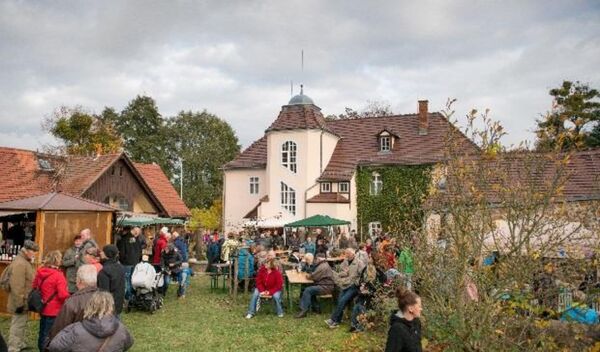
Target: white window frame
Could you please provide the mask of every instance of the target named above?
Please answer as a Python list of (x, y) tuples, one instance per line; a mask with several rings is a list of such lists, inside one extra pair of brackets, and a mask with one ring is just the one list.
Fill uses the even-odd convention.
[[(349, 193), (350, 189), (350, 183), (348, 182), (340, 182), (338, 185), (339, 194), (340, 193)], [(343, 187), (344, 186), (346, 187)]]
[(379, 229), (380, 230), (382, 229), (381, 222), (377, 221), (373, 222), (369, 222), (368, 224), (368, 228), (369, 234), (372, 238), (374, 236), (375, 230)]
[(282, 166), (288, 169), (294, 173), (297, 173), (297, 144), (292, 141), (287, 141), (282, 144), (281, 149), (281, 162)]
[(373, 172), (371, 177), (370, 194), (371, 195), (380, 195), (383, 187), (383, 183), (381, 175), (377, 172)]
[(331, 193), (332, 191), (332, 184), (329, 182), (323, 182), (319, 185), (321, 185), (321, 193)]
[(293, 215), (296, 215), (296, 194), (294, 189), (283, 182), (281, 182), (281, 207)]
[(249, 179), (249, 190), (251, 195), (258, 195), (259, 193), (259, 177), (257, 176), (251, 176)]
[(383, 136), (380, 136), (380, 151), (383, 152), (390, 152), (391, 150), (391, 136), (387, 135)]

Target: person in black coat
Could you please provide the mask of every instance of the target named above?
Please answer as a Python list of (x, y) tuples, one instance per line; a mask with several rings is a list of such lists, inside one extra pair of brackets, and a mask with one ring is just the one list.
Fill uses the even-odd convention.
[(396, 295), (398, 302), (399, 310), (395, 312), (391, 315), (387, 341), (386, 344), (385, 352), (422, 352), (421, 337), (421, 324), (419, 319), (422, 309), (420, 297), (414, 292), (407, 290), (403, 287), (399, 287), (396, 291)]
[(125, 296), (125, 300), (130, 300), (134, 293), (134, 291), (131, 285), (131, 276), (134, 268), (141, 260), (143, 248), (146, 248), (146, 240), (139, 227), (135, 227), (121, 236), (121, 237), (117, 242), (117, 246), (119, 253), (119, 260), (124, 268), (126, 277)]
[(117, 261), (119, 252), (116, 246), (111, 244), (109, 244), (104, 246), (102, 252), (104, 257), (102, 270), (98, 274), (97, 283), (98, 281), (98, 290), (109, 292), (113, 297), (115, 305), (115, 312), (118, 317), (122, 311), (124, 302), (125, 288), (125, 270), (121, 264)]

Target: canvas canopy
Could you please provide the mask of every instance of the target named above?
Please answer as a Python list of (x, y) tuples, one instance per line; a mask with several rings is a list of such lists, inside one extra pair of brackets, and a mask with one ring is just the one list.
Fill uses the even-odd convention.
[(137, 226), (142, 227), (146, 226), (157, 225), (184, 224), (184, 220), (171, 218), (152, 217), (132, 216), (133, 217), (120, 218), (116, 226)]
[(341, 220), (330, 217), (326, 215), (315, 215), (301, 220), (286, 224), (285, 227), (322, 227), (331, 226), (346, 225), (350, 224), (350, 221)]

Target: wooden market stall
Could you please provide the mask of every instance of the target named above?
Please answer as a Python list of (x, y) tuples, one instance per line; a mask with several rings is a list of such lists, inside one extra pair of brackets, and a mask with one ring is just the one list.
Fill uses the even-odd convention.
[[(26, 239), (30, 239), (36, 242), (40, 249), (34, 261), (36, 268), (46, 253), (53, 250), (59, 250), (63, 252), (73, 244), (73, 237), (83, 229), (87, 228), (91, 230), (94, 239), (100, 247), (112, 242), (111, 236), (113, 224), (113, 214), (116, 209), (104, 204), (65, 194), (52, 192), (47, 194), (0, 203), (0, 230), (2, 234), (2, 239), (0, 246), (0, 273), (8, 266)], [(0, 289), (0, 313), (6, 313), (7, 293)]]

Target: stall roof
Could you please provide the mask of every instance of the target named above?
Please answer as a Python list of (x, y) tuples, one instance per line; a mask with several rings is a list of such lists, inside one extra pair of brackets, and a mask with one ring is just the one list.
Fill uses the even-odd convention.
[(89, 211), (112, 212), (118, 210), (108, 205), (62, 193), (51, 192), (46, 194), (15, 200), (0, 203), (0, 211), (13, 210), (27, 210), (34, 211), (38, 210), (53, 211)]
[(153, 225), (160, 225), (183, 224), (186, 222), (182, 219), (164, 218), (159, 217), (137, 216), (130, 216), (132, 217), (119, 218), (118, 223), (117, 221), (117, 226), (137, 226), (141, 227)]
[(332, 218), (326, 215), (315, 215), (308, 218), (294, 222), (286, 224), (285, 227), (315, 227), (328, 226), (347, 225), (351, 223), (348, 221)]

